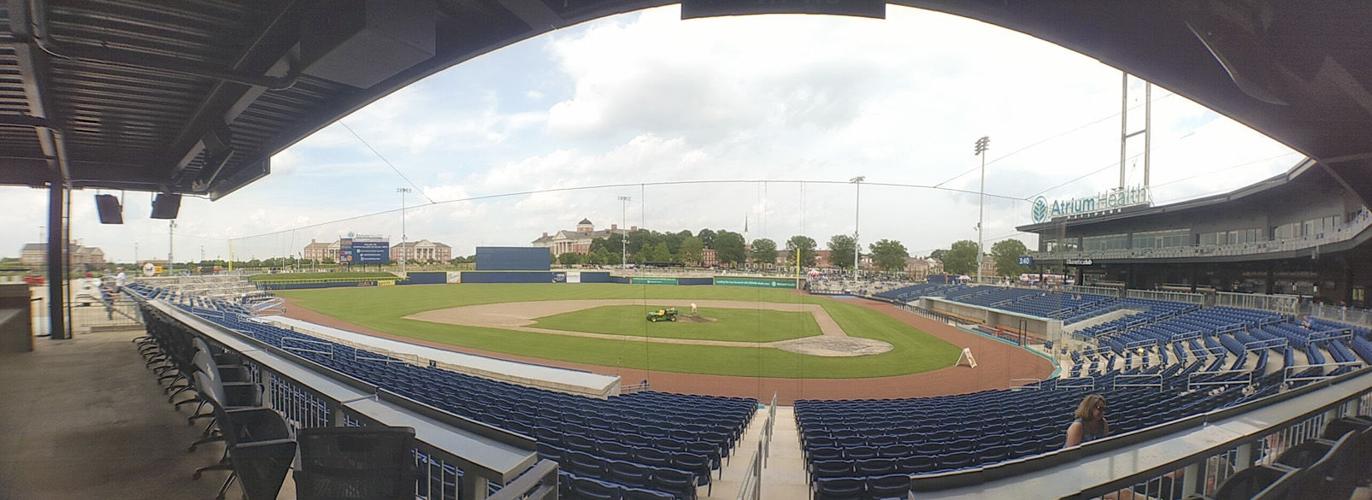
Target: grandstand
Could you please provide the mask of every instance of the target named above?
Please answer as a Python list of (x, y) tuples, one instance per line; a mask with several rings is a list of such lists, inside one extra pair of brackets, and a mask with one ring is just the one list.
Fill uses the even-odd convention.
[[(1063, 447), (1063, 430), (1071, 420), (1070, 408), (1087, 393), (1101, 393), (1118, 412), (1111, 414), (1111, 433), (1121, 434), (1152, 428), (1255, 401), (1315, 382), (1339, 377), (1372, 360), (1372, 331), (1322, 320), (1301, 324), (1271, 312), (1140, 299), (1121, 299), (1124, 304), (1144, 312), (1082, 331), (1082, 335), (1101, 344), (1094, 352), (1071, 351), (1072, 364), (1062, 376), (1015, 388), (949, 396), (879, 400), (797, 400), (794, 412), (807, 482), (815, 498), (850, 498), (896, 494), (909, 487), (910, 477), (935, 477), (1053, 453)], [(739, 444), (759, 402), (752, 399), (641, 392), (602, 399), (567, 394), (471, 376), (289, 330), (256, 319), (242, 304), (134, 282), (125, 289), (143, 303), (166, 302), (196, 317), (297, 356), (321, 369), (372, 384), (412, 401), (530, 438), (541, 458), (560, 463), (559, 488), (566, 497), (609, 495), (639, 498), (693, 498), (708, 495), (725, 462), (740, 451)], [(981, 290), (970, 287), (954, 295), (993, 304), (1043, 296), (1032, 290)], [(146, 309), (152, 330), (172, 319)], [(429, 487), (455, 491), (457, 481), (437, 481)], [(448, 467), (439, 477), (461, 477), (454, 467)], [(922, 289), (916, 284), (893, 294)]]
[[(1365, 3), (1204, 2), (1179, 6), (1149, 2), (912, 2), (908, 5), (985, 22), (1061, 45), (1136, 76), (1260, 132), (1308, 157), (1286, 173), (1237, 190), (1168, 205), (1131, 207), (1038, 220), (1019, 229), (1039, 235), (1030, 255), (1045, 271), (1075, 275), (1074, 283), (1121, 284), (1117, 294), (1080, 288), (1045, 290), (947, 283), (833, 282), (814, 288), (876, 297), (937, 318), (929, 327), (978, 325), (991, 331), (1037, 329), (1061, 365), (1052, 377), (1006, 381), (1004, 389), (925, 397), (863, 399), (864, 378), (849, 380), (851, 399), (798, 400), (792, 408), (756, 399), (660, 392), (644, 387), (605, 397), (577, 395), (451, 370), (431, 360), (340, 340), (264, 320), (284, 303), (235, 275), (141, 282), (102, 291), (103, 308), (66, 304), (72, 189), (155, 192), (158, 219), (184, 195), (219, 200), (272, 173), (273, 160), (315, 132), (428, 75), (512, 43), (594, 19), (665, 4), (639, 1), (365, 2), (365, 8), (328, 10), (316, 2), (244, 3), (213, 0), (173, 3), (24, 0), (7, 4), (1, 184), (48, 190), (46, 286), (0, 296), (0, 332), (16, 331), (33, 352), (0, 354), (5, 403), (0, 405), (0, 498), (310, 498), (319, 477), (371, 488), (397, 476), (389, 495), (360, 492), (364, 498), (451, 499), (597, 498), (601, 499), (796, 498), (840, 499), (919, 498), (1367, 498), (1372, 468), (1372, 314), (1367, 293), (1372, 280), (1372, 115), (1367, 104), (1372, 82), (1372, 5)], [(682, 18), (775, 12), (885, 17), (882, 2), (686, 2)], [(1110, 401), (1111, 432), (1105, 438), (1062, 450), (1071, 408), (1090, 392)], [(347, 474), (314, 471), (304, 443), (320, 435), (348, 436), (330, 458), (368, 464)], [(994, 378), (995, 362), (982, 355), (982, 366), (941, 368), (944, 378)], [(367, 431), (398, 435), (390, 454), (356, 452)], [(21, 323), (47, 323), (43, 338)], [(201, 478), (230, 473), (222, 485)]]

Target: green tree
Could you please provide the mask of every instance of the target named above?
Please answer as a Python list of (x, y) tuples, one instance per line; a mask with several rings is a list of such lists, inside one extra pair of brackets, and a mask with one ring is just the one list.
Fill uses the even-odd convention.
[(929, 258), (933, 258), (942, 262), (948, 250), (946, 249), (935, 249), (929, 254)]
[(608, 244), (606, 238), (594, 238), (591, 243), (589, 247), (589, 251), (593, 253), (598, 249), (608, 249)]
[(602, 247), (592, 252), (591, 257), (592, 263), (596, 265), (611, 265), (616, 264), (620, 261), (606, 248)]
[(909, 256), (907, 249), (903, 244), (898, 241), (886, 239), (882, 239), (869, 245), (869, 249), (871, 253), (873, 261), (878, 268), (884, 271), (901, 271), (905, 269), (906, 261)]
[(566, 252), (558, 256), (558, 263), (564, 266), (570, 266), (578, 264), (581, 262), (581, 255), (574, 252)]
[(688, 265), (700, 265), (703, 255), (704, 244), (700, 239), (694, 236), (686, 236), (682, 242), (678, 254), (682, 262)]
[(788, 239), (786, 244), (787, 260), (789, 265), (794, 265), (795, 254), (797, 250), (800, 250), (801, 256), (801, 263), (805, 266), (814, 266), (816, 259), (816, 252), (817, 244), (815, 240), (807, 236), (801, 235), (796, 235)]
[(838, 234), (831, 237), (827, 244), (828, 249), (830, 252), (830, 264), (843, 269), (851, 269), (853, 266), (857, 249), (855, 241), (851, 235)]
[(664, 242), (667, 246), (667, 248), (672, 255), (677, 255), (680, 250), (680, 246), (682, 242), (686, 237), (690, 236), (690, 232), (683, 231), (686, 235), (684, 236), (680, 233), (676, 233), (666, 232), (661, 234), (659, 241)]
[(725, 230), (721, 230), (715, 233), (714, 240), (714, 244), (711, 248), (715, 249), (717, 258), (721, 263), (728, 264), (737, 264), (747, 261), (745, 241), (741, 234), (732, 232)]
[(702, 229), (697, 232), (696, 237), (700, 239), (706, 248), (715, 248), (713, 245), (716, 234), (715, 232), (707, 228), (706, 229)]
[(762, 238), (753, 241), (751, 247), (751, 257), (753, 262), (765, 265), (774, 265), (777, 258), (777, 244), (771, 239)]
[(654, 243), (652, 235), (649, 231), (640, 228), (639, 230), (631, 231), (628, 236), (628, 244), (627, 249), (630, 254), (638, 256)]
[(952, 274), (960, 274), (973, 275), (976, 273), (978, 245), (974, 242), (969, 240), (962, 240), (953, 243), (948, 251), (944, 253), (942, 261), (944, 265), (945, 272)]
[(1016, 276), (1028, 272), (1027, 267), (1019, 265), (1018, 258), (1027, 254), (1027, 249), (1023, 242), (1017, 239), (1006, 239), (992, 245), (991, 256), (996, 266), (997, 274), (1003, 276)]
[(606, 262), (608, 264), (616, 264), (620, 263), (623, 250), (622, 245), (624, 241), (623, 234), (615, 233), (607, 237), (604, 244), (601, 249), (613, 256), (613, 259)]
[(667, 242), (659, 242), (648, 251), (648, 262), (672, 262), (672, 251), (667, 249)]

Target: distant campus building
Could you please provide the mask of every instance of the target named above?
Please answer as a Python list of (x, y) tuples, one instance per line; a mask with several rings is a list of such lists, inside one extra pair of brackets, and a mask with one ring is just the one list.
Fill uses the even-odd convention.
[[(96, 267), (105, 265), (104, 253), (99, 247), (89, 247), (73, 244), (69, 246), (71, 254), (70, 259), (72, 266)], [(37, 267), (45, 265), (47, 260), (47, 243), (30, 243), (24, 245), (21, 250), (20, 263), (25, 266)]]
[(592, 241), (597, 238), (607, 238), (613, 234), (623, 234), (638, 230), (637, 226), (632, 226), (626, 231), (613, 224), (606, 230), (595, 230), (592, 222), (587, 219), (582, 219), (577, 225), (575, 231), (560, 230), (553, 234), (545, 233), (540, 237), (532, 241), (532, 245), (549, 249), (554, 259), (565, 253), (589, 254)]
[[(411, 261), (436, 262), (452, 260), (452, 246), (443, 243), (424, 239), (414, 242), (399, 243), (389, 247), (388, 260), (393, 261), (403, 259)], [(345, 238), (341, 238), (332, 242), (320, 242), (313, 240), (303, 248), (302, 258), (306, 260), (333, 261), (338, 262)], [(350, 240), (382, 241), (376, 238), (364, 236), (358, 236)]]
[(405, 242), (391, 246), (390, 254), (391, 260), (402, 260), (428, 262), (445, 262), (452, 259), (452, 249), (449, 245), (424, 239), (416, 242)]

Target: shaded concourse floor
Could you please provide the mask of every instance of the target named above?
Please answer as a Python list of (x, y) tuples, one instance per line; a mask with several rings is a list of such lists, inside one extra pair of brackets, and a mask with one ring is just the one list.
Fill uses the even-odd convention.
[[(194, 469), (217, 461), (224, 450), (220, 443), (205, 444), (192, 453), (186, 449), (199, 436), (204, 421), (191, 428), (185, 421), (194, 405), (184, 405), (180, 411), (174, 410), (130, 340), (142, 334), (141, 330), (85, 333), (78, 331), (72, 340), (59, 341), (37, 338), (34, 353), (0, 353), (0, 500), (99, 498), (104, 499), (213, 498), (228, 472), (208, 472), (199, 480), (191, 480)], [(282, 497), (293, 498), (289, 476)], [(230, 499), (242, 496), (236, 485), (227, 492)]]

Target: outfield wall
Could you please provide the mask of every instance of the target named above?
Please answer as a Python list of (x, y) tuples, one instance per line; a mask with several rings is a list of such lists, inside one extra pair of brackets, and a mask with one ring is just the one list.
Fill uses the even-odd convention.
[(463, 271), (460, 277), (460, 283), (499, 283), (503, 284), (522, 283), (566, 283), (567, 272), (541, 271)]

